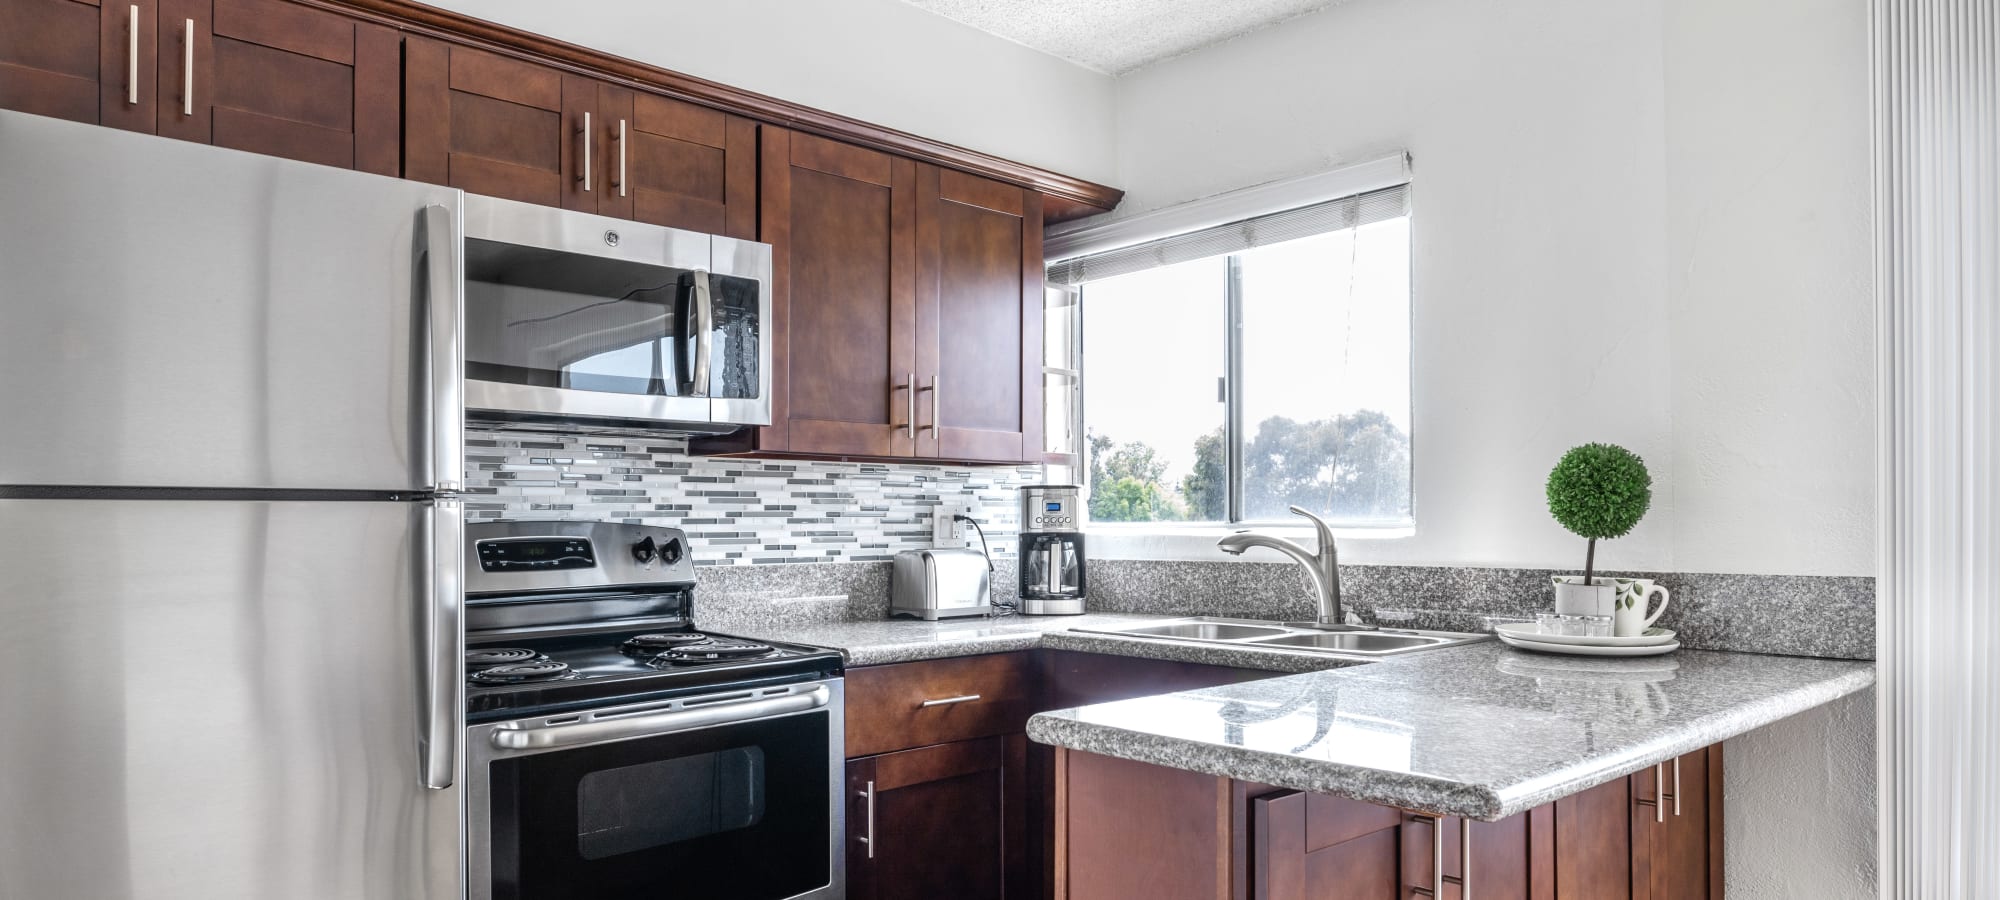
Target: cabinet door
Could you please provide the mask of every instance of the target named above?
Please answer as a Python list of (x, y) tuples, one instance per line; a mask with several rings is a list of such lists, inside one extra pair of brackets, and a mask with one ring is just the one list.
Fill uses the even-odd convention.
[(762, 447), (806, 454), (905, 457), (914, 456), (913, 387), (915, 376), (915, 162), (807, 135), (769, 128), (763, 137), (762, 239), (774, 246), (774, 325), (779, 335), (773, 351), (787, 360), (786, 387), (774, 397), (774, 421), (782, 417), (788, 432), (782, 449), (766, 435)]
[(585, 120), (597, 102), (597, 81), (493, 53), (412, 36), (405, 45), (404, 98), (404, 177), (461, 188), (468, 192), (545, 205), (595, 212), (599, 191), (594, 183), (601, 172), (602, 139), (596, 120), (587, 131)]
[(1720, 746), (1693, 752), (1632, 776), (1635, 896), (1652, 900), (1707, 900), (1720, 897)]
[(917, 369), (920, 379), (918, 456), (1011, 462), (1039, 460), (1042, 442), (1041, 371), (1043, 291), (1041, 201), (1032, 191), (926, 164), (918, 170), (918, 244)]
[(1350, 799), (1289, 791), (1251, 798), (1251, 896), (1257, 900), (1398, 900), (1431, 892), (1441, 898), (1477, 897), (1481, 900), (1530, 900), (1546, 894), (1547, 876), (1539, 894), (1534, 875), (1537, 849), (1545, 858), (1553, 854), (1546, 833), (1536, 842), (1532, 810), (1495, 823), (1472, 822), (1471, 892), (1466, 893), (1462, 824), (1458, 818), (1436, 819)]
[(1556, 889), (1557, 900), (1609, 900), (1631, 897), (1638, 881), (1634, 868), (1631, 778), (1620, 778), (1556, 801), (1554, 814)]
[(756, 236), (757, 126), (753, 121), (701, 106), (605, 83), (599, 90), (598, 111), (604, 138), (603, 176), (598, 210), (601, 214), (755, 241)]
[[(113, 45), (122, 52), (126, 47), (123, 29), (129, 26), (129, 3), (102, 8), (93, 0), (8, 0), (0, 5), (0, 107), (93, 124), (100, 122), (100, 65), (116, 61), (119, 67), (112, 73), (122, 80), (127, 62), (121, 54), (116, 60), (100, 59), (100, 30), (116, 26)], [(103, 98), (104, 102), (126, 99), (124, 94)]]
[(1017, 877), (1025, 818), (1020, 814), (1024, 783), (1020, 776), (1026, 738), (1015, 735), (951, 743), (857, 759), (849, 761), (848, 896), (857, 900), (933, 900), (942, 896), (962, 900), (994, 900), (1025, 895), (1030, 880)]
[(401, 37), (394, 29), (279, 0), (158, 0), (161, 38), (156, 78), (159, 134), (256, 153), (393, 176), (399, 174)]

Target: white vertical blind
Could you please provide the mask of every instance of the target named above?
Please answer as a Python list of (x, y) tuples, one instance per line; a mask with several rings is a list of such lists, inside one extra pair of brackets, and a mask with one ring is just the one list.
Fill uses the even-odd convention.
[(1878, 328), (1882, 351), (1878, 619), (1881, 896), (1890, 898), (2000, 898), (2000, 364), (2000, 96), (2000, 0), (1873, 0)]

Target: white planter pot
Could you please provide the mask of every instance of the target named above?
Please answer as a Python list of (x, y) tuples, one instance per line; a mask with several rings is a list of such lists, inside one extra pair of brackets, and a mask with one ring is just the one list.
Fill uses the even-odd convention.
[(1615, 616), (1618, 588), (1613, 580), (1607, 577), (1594, 578), (1589, 585), (1584, 584), (1582, 575), (1553, 575), (1555, 595), (1555, 612), (1562, 615)]

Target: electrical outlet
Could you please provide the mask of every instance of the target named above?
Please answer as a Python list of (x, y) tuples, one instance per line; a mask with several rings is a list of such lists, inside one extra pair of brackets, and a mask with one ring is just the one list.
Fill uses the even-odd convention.
[(944, 548), (956, 548), (966, 546), (966, 533), (968, 529), (965, 523), (957, 521), (954, 516), (968, 514), (968, 507), (962, 504), (945, 503), (934, 510), (932, 522), (932, 542), (935, 547)]

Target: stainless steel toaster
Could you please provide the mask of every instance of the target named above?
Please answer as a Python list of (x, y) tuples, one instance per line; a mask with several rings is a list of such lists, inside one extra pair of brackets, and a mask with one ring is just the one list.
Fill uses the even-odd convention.
[(990, 614), (991, 609), (989, 565), (984, 553), (969, 549), (927, 549), (898, 552), (892, 563), (890, 612), (892, 616), (909, 616), (934, 621), (941, 618)]

